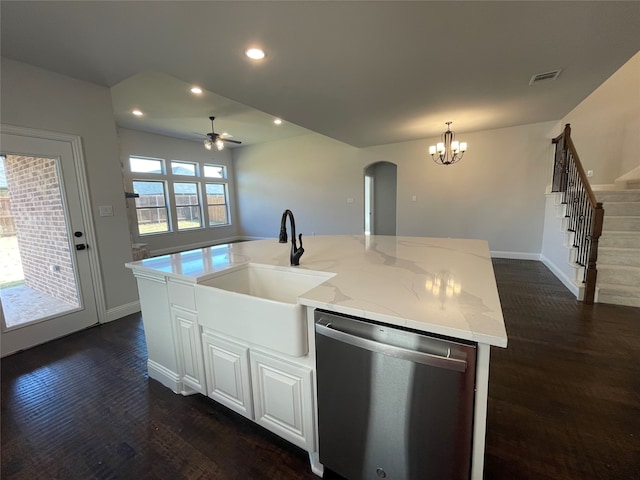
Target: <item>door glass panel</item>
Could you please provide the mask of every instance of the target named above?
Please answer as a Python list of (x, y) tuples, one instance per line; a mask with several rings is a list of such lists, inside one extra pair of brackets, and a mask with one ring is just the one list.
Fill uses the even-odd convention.
[(69, 221), (63, 198), (59, 159), (9, 155), (0, 157), (0, 294), (7, 330), (76, 310), (81, 308), (74, 259), (71, 250), (73, 244), (68, 227)]

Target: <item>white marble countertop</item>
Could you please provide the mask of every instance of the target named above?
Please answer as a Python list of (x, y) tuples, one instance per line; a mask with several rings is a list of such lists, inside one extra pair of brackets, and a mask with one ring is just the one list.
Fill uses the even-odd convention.
[(228, 269), (248, 262), (283, 267), (335, 273), (333, 277), (297, 298), (300, 304), (424, 331), (506, 348), (507, 336), (487, 241), (462, 239), (358, 235), (356, 236), (319, 236), (303, 237), (305, 252), (298, 267), (289, 267), (290, 244), (279, 244), (277, 238), (221, 245), (199, 249), (132, 262), (125, 265), (138, 273), (161, 274), (188, 282), (199, 283)]

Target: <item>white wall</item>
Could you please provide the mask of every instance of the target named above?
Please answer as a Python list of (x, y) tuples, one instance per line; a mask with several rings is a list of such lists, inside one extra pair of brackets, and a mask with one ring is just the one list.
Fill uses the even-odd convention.
[[(317, 134), (310, 134), (279, 141), (244, 147), (233, 152), (235, 165), (240, 234), (246, 237), (278, 237), (281, 214), (288, 208), (295, 214), (297, 231), (303, 235), (320, 234), (354, 234), (363, 232), (363, 164), (357, 159), (358, 149)], [(354, 198), (353, 204), (347, 204), (347, 198)]]
[(640, 51), (566, 116), (562, 121), (562, 125), (570, 122), (572, 130), (571, 135), (578, 154), (585, 169), (595, 171), (591, 181), (592, 185), (613, 184), (615, 179), (640, 166)]
[(317, 134), (311, 134), (277, 142), (245, 147), (234, 152), (240, 221), (240, 234), (251, 237), (276, 237), (282, 210), (289, 208), (294, 212), (298, 231), (304, 234), (359, 234), (363, 233), (364, 199), (364, 169), (373, 162), (388, 161), (398, 165), (397, 235), (479, 238), (488, 240), (491, 250), (507, 256), (512, 255), (537, 258), (541, 249), (545, 199), (544, 194), (549, 174), (552, 155), (551, 138), (559, 133), (553, 131), (557, 121), (460, 135), (459, 139), (469, 142), (469, 149), (462, 162), (448, 167), (435, 165), (427, 153), (428, 146), (438, 139), (430, 139), (359, 149)]
[[(6, 124), (77, 135), (82, 137), (90, 194), (90, 200), (94, 217), (105, 299), (107, 310), (116, 309), (111, 318), (117, 317), (118, 308), (138, 301), (137, 290), (132, 273), (123, 266), (131, 257), (131, 249), (120, 166), (118, 159), (118, 147), (109, 89), (60, 75), (22, 63), (3, 58), (1, 66), (1, 122)], [(100, 217), (97, 210), (99, 205), (112, 205), (113, 217)]]
[[(129, 156), (134, 155), (159, 158), (170, 160), (203, 161), (227, 167), (230, 204), (231, 225), (178, 232), (170, 234), (155, 234), (134, 238), (134, 242), (147, 243), (150, 251), (179, 251), (190, 247), (203, 246), (235, 240), (237, 236), (237, 217), (235, 195), (234, 169), (229, 149), (214, 152), (205, 150), (201, 142), (184, 140), (127, 129), (119, 128), (118, 133), (120, 144), (120, 160), (123, 166), (127, 164)], [(129, 208), (134, 209), (134, 199), (129, 201)], [(137, 230), (132, 228), (132, 233)]]

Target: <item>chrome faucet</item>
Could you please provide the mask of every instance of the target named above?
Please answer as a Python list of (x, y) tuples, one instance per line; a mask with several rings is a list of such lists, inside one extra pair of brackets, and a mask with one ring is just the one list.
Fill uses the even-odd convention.
[(287, 215), (289, 217), (291, 225), (292, 243), (290, 257), (290, 264), (293, 266), (298, 266), (300, 258), (304, 252), (302, 244), (302, 234), (299, 234), (300, 249), (297, 247), (295, 222), (292, 210), (286, 209), (283, 213), (281, 221), (281, 225), (279, 237), (279, 243), (287, 243), (288, 239), (287, 237), (286, 224)]

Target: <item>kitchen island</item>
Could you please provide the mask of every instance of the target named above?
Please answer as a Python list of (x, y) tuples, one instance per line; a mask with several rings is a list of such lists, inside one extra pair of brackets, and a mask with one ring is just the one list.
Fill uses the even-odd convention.
[[(304, 238), (305, 252), (298, 267), (289, 267), (289, 246), (270, 239), (221, 245), (152, 258), (127, 264), (137, 278), (149, 357), (148, 374), (178, 394), (203, 393), (258, 423), (309, 452), (312, 470), (322, 476), (318, 453), (317, 402), (313, 311), (319, 309), (477, 344), (471, 471), (471, 479), (481, 479), (483, 470), (490, 346), (507, 347), (507, 337), (487, 242), (478, 240), (364, 235), (360, 236), (313, 236)], [(283, 348), (268, 335), (251, 335), (251, 327), (223, 330), (218, 313), (225, 310), (211, 299), (213, 280), (247, 265), (317, 277), (316, 285), (300, 293), (294, 301), (303, 313), (299, 340), (294, 349)]]

